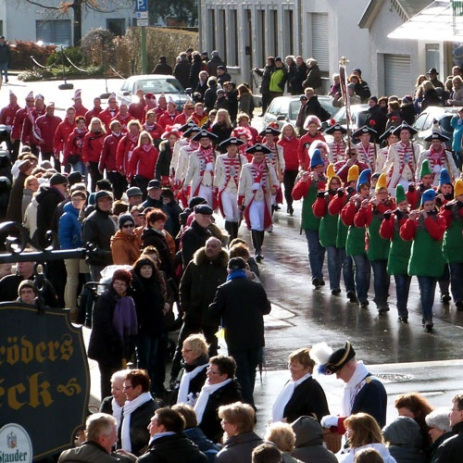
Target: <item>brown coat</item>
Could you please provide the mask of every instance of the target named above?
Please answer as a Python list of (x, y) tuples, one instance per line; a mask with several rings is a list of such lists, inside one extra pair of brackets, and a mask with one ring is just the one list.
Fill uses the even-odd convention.
[(120, 230), (119, 229), (111, 239), (111, 249), (114, 265), (133, 265), (140, 255), (141, 241), (137, 235), (129, 235)]

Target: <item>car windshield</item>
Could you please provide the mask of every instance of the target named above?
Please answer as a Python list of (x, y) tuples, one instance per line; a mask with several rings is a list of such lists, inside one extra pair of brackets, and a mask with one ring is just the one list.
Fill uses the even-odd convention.
[(144, 80), (136, 81), (135, 84), (134, 93), (141, 89), (146, 93), (152, 93), (156, 94), (165, 93), (176, 93), (183, 92), (181, 85), (175, 80), (148, 80)]
[(288, 119), (291, 120), (296, 120), (298, 115), (301, 104), (302, 103), (298, 100), (296, 101), (291, 101), (289, 106), (289, 110)]

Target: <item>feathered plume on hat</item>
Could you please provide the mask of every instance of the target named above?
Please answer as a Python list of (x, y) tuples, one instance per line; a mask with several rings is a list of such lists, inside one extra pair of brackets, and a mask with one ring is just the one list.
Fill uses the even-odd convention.
[(326, 374), (325, 367), (329, 359), (333, 353), (333, 349), (325, 342), (321, 342), (312, 346), (310, 352), (310, 356), (317, 364), (317, 370), (319, 374)]

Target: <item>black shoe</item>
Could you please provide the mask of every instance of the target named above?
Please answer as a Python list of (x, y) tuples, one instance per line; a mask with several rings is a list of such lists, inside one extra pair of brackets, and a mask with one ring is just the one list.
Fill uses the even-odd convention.
[(447, 293), (441, 295), (441, 299), (442, 303), (446, 304), (450, 304), (449, 303), (451, 299), (451, 296)]
[(369, 305), (369, 301), (367, 300), (362, 301), (360, 303), (360, 307), (363, 308), (367, 308)]
[(320, 280), (317, 278), (313, 278), (312, 281), (312, 283), (315, 288), (316, 289), (320, 288), (322, 285), (321, 280)]
[(427, 321), (425, 325), (425, 329), (427, 332), (431, 332), (433, 331), (433, 327), (434, 325), (432, 321)]
[(349, 290), (348, 292), (347, 290), (347, 296), (349, 300), (350, 303), (358, 303), (358, 300), (356, 296), (354, 291), (353, 290)]
[(319, 279), (320, 285), (321, 286), (325, 286), (325, 282), (322, 278), (320, 281)]
[(263, 256), (259, 251), (256, 255), (255, 259), (257, 263), (261, 263), (264, 257)]
[(390, 310), (389, 306), (383, 306), (385, 307), (378, 308), (379, 315), (380, 314), (384, 314), (388, 312), (389, 310), (390, 312)]
[(332, 295), (336, 296), (340, 294), (341, 292), (341, 290), (337, 288), (336, 289), (332, 289), (331, 292)]
[(275, 204), (274, 209), (276, 211), (280, 211), (281, 208), (280, 207), (278, 204)]
[(399, 322), (406, 324), (408, 324), (408, 316), (406, 315), (402, 315), (404, 316), (399, 316), (398, 318)]
[(457, 311), (463, 311), (463, 301), (457, 301), (456, 300), (455, 305), (457, 309)]
[(294, 212), (294, 209), (292, 207), (288, 207), (287, 212), (290, 216), (292, 216)]

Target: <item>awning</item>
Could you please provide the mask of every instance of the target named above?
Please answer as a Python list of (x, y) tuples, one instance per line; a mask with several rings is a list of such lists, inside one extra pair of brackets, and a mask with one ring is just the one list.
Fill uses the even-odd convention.
[(463, 42), (463, 27), (462, 2), (453, 2), (450, 0), (439, 0), (432, 3), (416, 15), (389, 34), (387, 38), (400, 39), (407, 39), (435, 41)]

